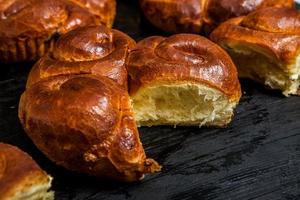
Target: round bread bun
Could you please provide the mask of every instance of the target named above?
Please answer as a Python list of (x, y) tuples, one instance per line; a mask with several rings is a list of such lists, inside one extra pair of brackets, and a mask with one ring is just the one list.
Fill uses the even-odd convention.
[(300, 82), (300, 13), (298, 10), (289, 8), (264, 8), (243, 17), (234, 18), (223, 23), (211, 33), (210, 38), (224, 48), (229, 53), (236, 64), (241, 78), (248, 78), (264, 84), (273, 89), (279, 89), (286, 96), (299, 94)]
[(57, 164), (71, 170), (102, 178), (128, 182), (137, 181), (143, 178), (144, 174), (159, 171), (161, 167), (153, 160), (147, 158), (139, 138), (138, 132), (133, 115), (127, 88), (127, 71), (125, 65), (129, 51), (135, 47), (135, 42), (126, 35), (118, 31), (109, 29), (103, 26), (90, 26), (74, 30), (62, 36), (55, 45), (55, 51), (44, 56), (33, 68), (28, 78), (27, 87), (20, 100), (19, 109), (19, 117), (26, 132), (36, 145), (46, 156)]
[(76, 74), (91, 74), (108, 77), (114, 80), (122, 87), (126, 89), (127, 87), (127, 73), (125, 65), (128, 54), (136, 45), (135, 41), (125, 34), (116, 30), (107, 28), (104, 26), (88, 26), (86, 27), (78, 28), (60, 37), (54, 46), (54, 51), (49, 53), (40, 59), (33, 67), (29, 75), (27, 82), (27, 88), (40, 80), (45, 78), (59, 75)]
[(36, 145), (46, 156), (57, 164), (62, 166), (70, 170), (88, 174), (94, 176), (104, 178), (130, 182), (139, 180), (143, 177), (145, 173), (150, 173), (160, 169), (157, 163), (151, 159), (147, 159), (142, 146), (131, 110), (130, 100), (127, 92), (111, 79), (104, 77), (99, 77), (92, 75), (62, 75), (44, 79), (29, 87), (21, 97), (19, 111), (19, 117), (26, 132)]
[(42, 170), (32, 158), (26, 153), (14, 146), (2, 143), (0, 143), (0, 200), (24, 200), (22, 199), (30, 200), (50, 200), (54, 199), (54, 193), (50, 191), (51, 183), (52, 179), (46, 172)]
[(146, 18), (156, 27), (167, 32), (178, 33), (197, 33), (204, 32), (208, 33), (220, 23), (230, 18), (244, 15), (249, 13), (252, 11), (265, 7), (294, 7), (294, 0), (140, 0), (141, 7)]
[(89, 25), (100, 25), (100, 24), (111, 27), (115, 16), (116, 2), (115, 0), (34, 0), (0, 0), (0, 63), (10, 63), (28, 61), (34, 61), (49, 51), (52, 51), (54, 43), (58, 36), (76, 28)]
[(178, 34), (167, 38), (156, 36), (147, 38), (139, 42), (136, 49), (130, 52), (128, 60), (128, 72), (130, 77), (129, 90), (132, 101), (135, 117), (139, 125), (144, 125), (148, 126), (157, 125), (174, 125), (225, 126), (230, 122), (233, 115), (233, 111), (239, 100), (241, 95), (241, 91), (236, 68), (230, 57), (224, 50), (214, 43), (203, 37), (191, 34)]

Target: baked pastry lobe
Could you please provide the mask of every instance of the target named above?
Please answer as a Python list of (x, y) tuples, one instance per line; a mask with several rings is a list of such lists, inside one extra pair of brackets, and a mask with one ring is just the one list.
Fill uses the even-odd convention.
[(115, 0), (0, 0), (0, 62), (8, 63), (26, 61), (34, 61), (36, 60), (47, 52), (52, 50), (54, 42), (58, 36), (76, 28), (92, 24), (98, 25), (102, 24), (111, 28), (115, 15), (115, 10), (116, 4)]
[(140, 4), (146, 18), (155, 26), (167, 32), (173, 32), (178, 33), (183, 32), (194, 33), (198, 33), (205, 29), (205, 32), (209, 32), (218, 24), (230, 18), (247, 14), (252, 11), (264, 7), (268, 7), (272, 6), (281, 7), (285, 6), (290, 7), (294, 7), (294, 1), (292, 0), (243, 0), (140, 0)]
[(20, 100), (19, 113), (19, 117), (24, 128), (29, 136), (37, 146), (46, 156), (57, 164), (71, 170), (95, 176), (124, 181), (136, 181), (142, 178), (144, 174), (154, 172), (160, 169), (159, 165), (152, 159), (146, 159), (142, 145), (139, 139), (138, 132), (131, 110), (129, 97), (127, 91), (123, 89), (114, 81), (109, 78), (91, 75), (61, 75), (44, 79), (34, 84), (25, 91)]
[(44, 56), (33, 68), (29, 75), (27, 87), (20, 100), (19, 109), (19, 117), (26, 132), (41, 151), (51, 160), (67, 169), (99, 177), (131, 182), (142, 179), (145, 174), (160, 170), (160, 166), (153, 159), (147, 159), (139, 138), (138, 132), (131, 108), (127, 87), (127, 72), (125, 66), (125, 61), (129, 50), (135, 46), (135, 42), (123, 33), (100, 26), (91, 26), (74, 30), (62, 36), (55, 45), (54, 52)]
[(136, 44), (135, 41), (125, 34), (116, 30), (107, 28), (104, 26), (89, 26), (76, 29), (60, 37), (54, 46), (53, 52), (49, 53), (43, 57), (35, 64), (30, 73), (27, 82), (27, 87), (28, 87), (42, 79), (53, 76), (72, 74), (92, 74), (109, 77), (115, 81), (124, 88), (127, 88), (127, 73), (125, 63), (127, 57), (130, 50), (134, 49)]
[(205, 1), (201, 0), (140, 0), (140, 5), (145, 16), (154, 26), (167, 32), (172, 32), (176, 33), (183, 32), (199, 33), (201, 31), (201, 27), (203, 23), (203, 12), (205, 5)]
[(144, 39), (137, 44), (137, 48), (130, 52), (127, 65), (130, 78), (129, 86), (135, 117), (139, 125), (190, 125), (225, 126), (230, 122), (235, 107), (239, 101), (241, 94), (240, 86), (237, 75), (237, 71), (229, 56), (217, 45), (205, 38), (197, 35), (187, 34), (179, 34), (166, 38), (157, 36)]
[(284, 95), (297, 95), (300, 83), (300, 12), (294, 9), (286, 8), (266, 8), (254, 12), (244, 17), (235, 18), (225, 22), (212, 32), (211, 39), (226, 49), (233, 59), (238, 68), (240, 77), (245, 78), (249, 78), (259, 82), (263, 83), (271, 88), (281, 90)]
[(293, 8), (295, 5), (294, 0), (208, 0), (207, 13), (207, 19), (205, 27), (205, 31), (207, 32), (211, 32), (216, 26), (225, 21), (231, 18), (246, 15), (253, 11), (268, 7), (284, 7)]
[(52, 178), (38, 166), (34, 160), (27, 154), (18, 148), (8, 144), (0, 143), (0, 200), (24, 200), (22, 199), (30, 200), (49, 200), (54, 199), (54, 193), (50, 191), (51, 184)]

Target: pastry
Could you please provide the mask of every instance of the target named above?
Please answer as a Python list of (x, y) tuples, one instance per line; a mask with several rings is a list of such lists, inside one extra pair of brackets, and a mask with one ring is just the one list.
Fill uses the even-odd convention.
[(235, 18), (225, 22), (212, 32), (211, 39), (226, 49), (233, 59), (238, 68), (240, 78), (249, 78), (262, 83), (273, 89), (280, 89), (285, 96), (296, 95), (298, 92), (300, 81), (300, 12), (294, 9), (288, 8), (266, 8), (251, 13), (244, 17)]
[(108, 77), (114, 80), (125, 89), (127, 88), (127, 73), (125, 65), (126, 59), (130, 50), (134, 48), (136, 44), (135, 41), (125, 34), (119, 31), (113, 29), (109, 29), (103, 26), (88, 26), (71, 31), (71, 32), (60, 37), (54, 46), (54, 50), (40, 59), (33, 67), (29, 75), (27, 82), (27, 87), (42, 79), (53, 76), (71, 74), (94, 74)]
[(216, 26), (225, 21), (231, 18), (246, 15), (253, 11), (263, 8), (270, 7), (286, 7), (293, 8), (295, 5), (294, 0), (208, 0), (207, 15), (207, 19), (205, 27), (205, 32), (211, 32)]
[(27, 154), (18, 148), (8, 144), (0, 143), (0, 200), (50, 200), (54, 199), (54, 192), (49, 191), (51, 184), (52, 178), (38, 166), (34, 160)]
[(117, 31), (108, 29), (103, 26), (94, 26), (76, 29), (62, 36), (57, 43), (53, 54), (45, 55), (34, 67), (30, 73), (26, 89), (21, 98), (19, 106), (19, 117), (26, 132), (36, 145), (46, 156), (57, 164), (71, 170), (102, 178), (129, 182), (141, 180), (146, 173), (151, 173), (160, 170), (160, 166), (152, 159), (147, 159), (139, 137), (138, 132), (131, 108), (129, 96), (127, 90), (127, 74), (125, 66), (125, 58), (129, 49), (135, 46), (134, 41), (124, 34)]
[(135, 117), (139, 125), (145, 126), (160, 125), (181, 125), (218, 126), (222, 127), (227, 125), (231, 120), (234, 109), (238, 103), (241, 95), (241, 91), (236, 68), (229, 56), (217, 45), (205, 38), (197, 35), (189, 34), (178, 34), (167, 38), (156, 36), (147, 38), (139, 42), (136, 49), (130, 52), (127, 65), (130, 78), (129, 89)]
[(111, 27), (114, 20), (116, 3), (115, 0), (30, 0), (0, 0), (0, 62), (5, 63), (9, 63), (27, 61), (34, 61), (36, 60), (47, 52), (52, 50), (54, 42), (58, 36), (78, 27), (94, 24), (98, 25), (101, 24)]
[(173, 32), (178, 33), (182, 32), (191, 33), (209, 32), (219, 23), (233, 17), (244, 15), (258, 8), (274, 6), (279, 7), (294, 7), (294, 0), (140, 0), (140, 4), (145, 16), (154, 26), (167, 32)]
[(135, 122), (132, 115), (128, 93), (115, 82), (109, 78), (90, 75), (61, 75), (44, 79), (29, 87), (21, 97), (19, 111), (19, 117), (24, 128), (28, 135), (36, 145), (46, 156), (57, 164), (62, 166), (70, 170), (91, 175), (97, 177), (131, 182), (140, 180), (146, 173), (150, 173), (160, 169), (157, 163), (151, 159), (147, 159), (141, 144)]

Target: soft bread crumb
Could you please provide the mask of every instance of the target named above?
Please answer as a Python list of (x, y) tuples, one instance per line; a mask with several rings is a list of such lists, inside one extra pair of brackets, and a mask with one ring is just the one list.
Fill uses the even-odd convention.
[(230, 102), (228, 97), (219, 91), (202, 84), (193, 84), (181, 83), (183, 84), (157, 85), (149, 86), (139, 90), (132, 98), (132, 101), (134, 112), (138, 125), (142, 126), (163, 125), (178, 125), (221, 126), (227, 125), (231, 120), (233, 114), (233, 110), (236, 106), (237, 102)]
[(291, 62), (291, 64), (287, 65), (277, 60), (270, 58), (266, 52), (260, 51), (260, 48), (255, 48), (248, 45), (243, 45), (227, 44), (223, 46), (228, 52), (231, 56), (237, 67), (239, 72), (239, 77), (244, 78), (249, 78), (256, 81), (263, 83), (273, 89), (280, 89), (285, 96), (293, 95), (297, 95), (297, 92), (300, 85), (300, 55), (297, 56), (294, 61)]

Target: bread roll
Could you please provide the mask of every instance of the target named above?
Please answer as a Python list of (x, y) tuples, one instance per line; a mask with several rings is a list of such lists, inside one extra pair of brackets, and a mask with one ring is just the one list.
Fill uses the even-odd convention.
[(231, 120), (234, 109), (239, 101), (241, 94), (240, 85), (237, 76), (236, 68), (227, 53), (215, 44), (203, 37), (190, 34), (178, 34), (168, 38), (160, 37), (153, 37), (147, 38), (139, 42), (136, 49), (131, 52), (128, 59), (128, 70), (130, 78), (130, 91), (135, 117), (139, 125), (145, 126), (160, 125), (186, 125), (226, 126)]
[(147, 159), (140, 140), (130, 104), (130, 100), (127, 90), (127, 72), (124, 65), (129, 50), (135, 46), (134, 41), (124, 34), (117, 31), (108, 29), (103, 26), (92, 26), (74, 30), (61, 37), (56, 44), (54, 53), (44, 56), (33, 68), (29, 76), (27, 87), (21, 98), (19, 106), (19, 117), (26, 132), (36, 145), (46, 156), (57, 164), (71, 170), (103, 178), (129, 182), (141, 180), (146, 173), (151, 173), (160, 170), (160, 166), (152, 159)]
[(43, 171), (30, 156), (18, 148), (8, 144), (0, 143), (0, 200), (50, 200), (54, 199), (54, 193), (50, 191), (51, 184), (52, 178)]
[(294, 0), (140, 0), (140, 4), (145, 16), (154, 26), (167, 32), (180, 33), (199, 33), (203, 31), (209, 32), (220, 23), (230, 18), (247, 14), (252, 11), (260, 8), (273, 6), (278, 7), (294, 7)]
[(211, 39), (222, 46), (232, 57), (239, 70), (239, 76), (243, 78), (249, 78), (262, 83), (271, 88), (281, 90), (283, 94), (287, 96), (292, 95), (297, 95), (300, 83), (300, 12), (294, 9), (286, 8), (266, 8), (254, 12), (244, 17), (235, 18), (221, 24), (211, 35)]
[(134, 48), (136, 44), (135, 41), (125, 34), (116, 30), (107, 28), (104, 26), (89, 26), (87, 27), (79, 28), (68, 33), (59, 38), (54, 47), (53, 53), (50, 53), (41, 58), (33, 67), (29, 75), (27, 83), (27, 88), (40, 80), (48, 77), (66, 74), (92, 74), (109, 77), (115, 81), (124, 88), (127, 88), (127, 73), (125, 63), (127, 57), (130, 50)]
[(67, 169), (103, 178), (113, 179), (123, 181), (136, 181), (141, 179), (145, 173), (150, 173), (160, 169), (157, 163), (151, 159), (147, 160), (138, 135), (138, 131), (131, 110), (129, 97), (126, 91), (117, 85), (114, 81), (104, 77), (99, 77), (92, 75), (62, 75), (48, 78), (40, 81), (28, 88), (21, 98), (19, 110), (19, 117), (24, 128), (29, 136), (37, 146), (46, 156), (57, 164), (63, 166)]
[(205, 1), (201, 0), (140, 0), (140, 5), (145, 16), (153, 25), (162, 30), (168, 32), (175, 32), (173, 33), (185, 32), (200, 33), (203, 22), (203, 12), (205, 5)]
[(284, 7), (293, 8), (295, 5), (294, 0), (208, 0), (207, 15), (208, 21), (207, 19), (207, 24), (205, 26), (206, 32), (210, 32), (215, 28), (221, 23), (231, 18), (246, 15), (253, 11), (268, 7)]
[(115, 15), (116, 4), (115, 0), (39, 0), (0, 0), (0, 63), (7, 63), (27, 61), (34, 61), (36, 60), (47, 52), (52, 50), (54, 42), (58, 36), (76, 28), (93, 24), (96, 25), (102, 24), (111, 28)]

